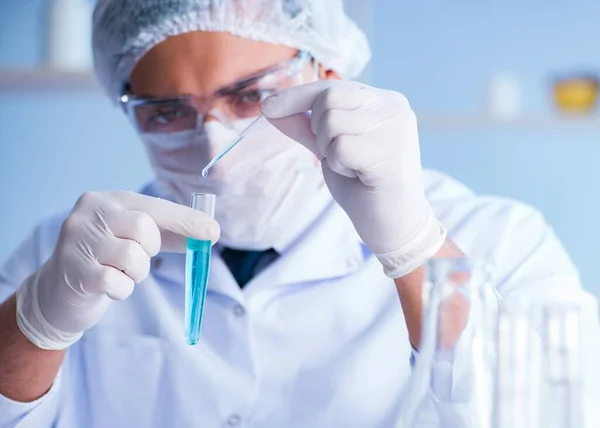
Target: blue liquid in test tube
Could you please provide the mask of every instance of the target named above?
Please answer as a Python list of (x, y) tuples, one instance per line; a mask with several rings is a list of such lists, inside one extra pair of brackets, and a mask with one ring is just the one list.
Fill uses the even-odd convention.
[[(185, 308), (185, 326), (186, 342), (190, 345), (194, 345), (199, 342), (201, 326), (207, 287), (208, 283), (211, 254), (211, 241), (199, 240), (188, 238), (187, 244), (186, 263), (186, 275), (185, 279), (186, 283)], [(211, 194), (192, 194), (192, 208), (201, 210), (210, 216), (214, 218), (215, 195)]]

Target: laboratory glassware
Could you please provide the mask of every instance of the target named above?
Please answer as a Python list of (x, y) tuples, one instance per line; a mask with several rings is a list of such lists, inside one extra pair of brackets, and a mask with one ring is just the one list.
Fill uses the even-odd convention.
[(426, 423), (433, 411), (439, 419), (440, 426), (452, 426), (486, 428), (491, 427), (494, 384), (495, 350), (493, 338), (496, 321), (498, 300), (491, 283), (491, 266), (482, 262), (471, 262), (463, 258), (448, 259), (432, 259), (425, 266), (426, 278), (423, 285), (423, 318), (421, 340), (414, 361), (413, 372), (401, 413), (402, 426), (407, 428)]
[(542, 312), (544, 325), (542, 342), (544, 351), (545, 360), (543, 365), (545, 384), (543, 388), (543, 410), (542, 415), (546, 418), (540, 426), (551, 428), (570, 428), (583, 426), (583, 400), (580, 339), (580, 311), (577, 306), (564, 304), (545, 305)]
[(530, 305), (518, 302), (502, 302), (499, 307), (498, 322), (496, 331), (497, 361), (493, 416), (494, 420), (494, 428), (538, 428), (539, 413), (540, 369), (541, 336), (536, 331)]
[[(185, 282), (185, 332), (186, 340), (189, 345), (193, 345), (198, 344), (199, 340), (209, 275), (212, 244), (210, 240), (200, 240), (188, 238), (187, 242)], [(214, 218), (216, 197), (214, 194), (192, 193), (191, 206), (194, 209), (199, 210)]]
[(576, 305), (560, 303), (515, 302), (502, 304), (500, 308), (497, 339), (498, 353), (497, 385), (494, 409), (494, 428), (570, 428), (583, 426), (582, 375), (580, 364), (581, 355), (580, 340), (580, 311)]

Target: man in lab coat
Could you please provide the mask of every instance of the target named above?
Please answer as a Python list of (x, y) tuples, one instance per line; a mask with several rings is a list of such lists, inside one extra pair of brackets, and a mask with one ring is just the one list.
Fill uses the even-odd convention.
[[(402, 424), (412, 367), (420, 358), (423, 267), (430, 258), (468, 258), (493, 264), (496, 297), (486, 310), (495, 312), (499, 300), (573, 301), (582, 307), (584, 370), (592, 382), (586, 384), (585, 397), (593, 403), (598, 383), (599, 330), (595, 300), (582, 291), (576, 270), (555, 235), (533, 208), (512, 201), (480, 197), (445, 175), (421, 169), (416, 117), (403, 95), (351, 81), (367, 64), (370, 53), (364, 36), (344, 14), (340, 0), (165, 1), (135, 0), (99, 0), (95, 10), (93, 43), (97, 76), (110, 97), (119, 103), (140, 134), (157, 178), (141, 192), (86, 192), (69, 212), (42, 222), (5, 263), (0, 278), (0, 426), (37, 427), (392, 427)], [(214, 242), (202, 333), (198, 346), (188, 346), (183, 340), (185, 251), (186, 237)], [(470, 358), (457, 351), (446, 362), (445, 387), (427, 390), (417, 418), (424, 426), (470, 426), (472, 394), (454, 394), (466, 380), (451, 367)], [(258, 123), (246, 139), (202, 178), (199, 170), (261, 114), (269, 120)], [(218, 197), (215, 219), (187, 207), (191, 192), (215, 193)], [(460, 332), (469, 316), (469, 305), (457, 304), (444, 318), (446, 328)]]

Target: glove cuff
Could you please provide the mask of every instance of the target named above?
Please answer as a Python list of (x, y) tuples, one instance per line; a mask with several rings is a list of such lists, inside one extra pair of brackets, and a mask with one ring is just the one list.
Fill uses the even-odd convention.
[(17, 291), (16, 295), (17, 309), (17, 325), (26, 338), (37, 347), (46, 350), (62, 350), (67, 348), (77, 341), (82, 337), (83, 333), (71, 333), (62, 331), (50, 325), (44, 317), (41, 309), (39, 305), (38, 294), (39, 281), (38, 279), (40, 271), (38, 271), (27, 278)]
[(436, 254), (445, 242), (447, 235), (447, 231), (443, 225), (438, 220), (430, 206), (429, 211), (425, 219), (410, 239), (409, 239), (398, 249), (388, 253), (382, 254), (375, 254), (383, 266), (385, 275), (393, 279), (403, 277), (417, 268), (422, 265)]

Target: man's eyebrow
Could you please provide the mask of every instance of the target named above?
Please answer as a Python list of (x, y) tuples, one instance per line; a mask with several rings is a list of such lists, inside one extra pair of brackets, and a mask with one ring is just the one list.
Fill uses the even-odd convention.
[(278, 66), (273, 66), (243, 78), (235, 83), (228, 85), (222, 87), (216, 91), (216, 94), (221, 95), (230, 95), (238, 91), (254, 84), (265, 76), (273, 72), (277, 71)]

